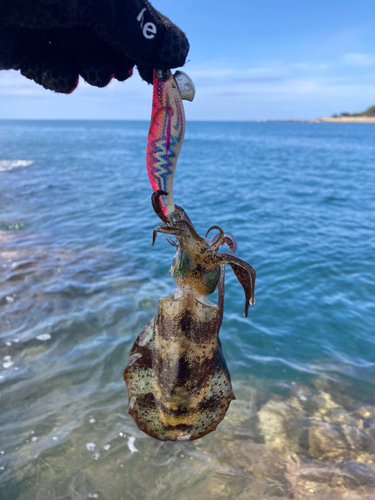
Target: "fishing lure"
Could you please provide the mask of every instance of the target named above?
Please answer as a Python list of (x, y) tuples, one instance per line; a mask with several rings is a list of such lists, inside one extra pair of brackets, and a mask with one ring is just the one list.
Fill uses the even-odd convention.
[[(157, 316), (144, 328), (133, 345), (124, 375), (129, 397), (129, 413), (143, 432), (159, 440), (183, 441), (197, 439), (214, 430), (224, 417), (230, 403), (234, 398), (230, 376), (218, 337), (223, 317), (225, 264), (231, 267), (245, 292), (245, 317), (250, 305), (254, 303), (255, 271), (252, 266), (236, 256), (237, 243), (233, 235), (224, 231), (218, 226), (212, 226), (203, 238), (199, 236), (185, 211), (173, 203), (172, 192), (173, 177), (185, 129), (183, 109), (178, 87), (170, 72), (154, 71), (154, 90), (152, 116), (147, 149), (147, 168), (153, 190), (152, 205), (162, 224), (153, 231), (153, 246), (158, 233), (167, 234), (167, 241), (177, 249), (170, 272), (177, 286), (176, 290), (172, 295), (160, 298)], [(218, 288), (218, 304), (214, 305), (207, 297)], [(228, 253), (218, 252), (224, 244), (230, 249)], [(219, 232), (211, 238), (207, 235), (215, 228)], [(184, 75), (184, 85), (191, 85), (191, 81)]]
[(193, 100), (195, 93), (195, 86), (187, 74), (178, 70), (173, 76), (170, 70), (160, 70), (154, 69), (154, 76), (152, 110), (151, 121), (149, 130), (146, 157), (146, 163), (148, 175), (153, 191), (162, 191), (169, 194), (163, 195), (161, 200), (163, 214), (170, 218), (174, 216), (173, 191), (173, 182), (176, 165), (185, 133), (185, 115), (182, 100)]

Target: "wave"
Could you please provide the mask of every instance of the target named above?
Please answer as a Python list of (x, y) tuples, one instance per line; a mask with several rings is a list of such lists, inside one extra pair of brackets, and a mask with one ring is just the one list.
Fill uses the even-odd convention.
[(30, 160), (1, 160), (0, 158), (0, 172), (12, 170), (16, 168), (22, 167), (26, 167), (34, 163), (34, 161)]

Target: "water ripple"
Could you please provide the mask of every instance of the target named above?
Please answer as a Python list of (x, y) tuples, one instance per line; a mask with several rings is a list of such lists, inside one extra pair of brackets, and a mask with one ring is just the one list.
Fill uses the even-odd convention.
[[(127, 397), (122, 375), (132, 343), (145, 324), (155, 315), (159, 298), (174, 291), (168, 272), (174, 251), (161, 237), (151, 249), (152, 230), (158, 223), (149, 202), (150, 189), (144, 164), (147, 122), (0, 122), (2, 154), (8, 159), (0, 159), (0, 402), (0, 481), (6, 498), (23, 500), (51, 498), (113, 498), (146, 499), (271, 498), (299, 491), (293, 479), (307, 473), (315, 485), (316, 442), (330, 425), (343, 461), (334, 470), (324, 458), (318, 464), (345, 483), (349, 473), (366, 489), (372, 469), (364, 454), (360, 471), (351, 450), (361, 450), (375, 422), (375, 338), (373, 334), (375, 285), (375, 219), (374, 127), (364, 125), (220, 123), (190, 123), (176, 174), (175, 201), (185, 208), (201, 234), (216, 223), (238, 237), (238, 254), (257, 269), (256, 301), (247, 318), (243, 318), (244, 293), (229, 269), (227, 273), (225, 312), (221, 337), (237, 397), (216, 434), (194, 443), (157, 443), (141, 433), (127, 414)], [(297, 434), (286, 434), (288, 456), (304, 457), (304, 465), (293, 462), (279, 451), (269, 452), (266, 422), (278, 427), (282, 441), (282, 415), (299, 415), (294, 428)], [(351, 425), (326, 420), (335, 408)], [(309, 445), (302, 440), (310, 432)]]

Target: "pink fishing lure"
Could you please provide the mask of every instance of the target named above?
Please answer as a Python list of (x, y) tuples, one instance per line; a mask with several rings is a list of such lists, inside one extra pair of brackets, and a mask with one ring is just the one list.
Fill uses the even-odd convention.
[(147, 172), (153, 191), (162, 191), (169, 194), (160, 197), (162, 211), (165, 216), (171, 217), (175, 211), (173, 200), (173, 182), (176, 165), (185, 134), (185, 117), (181, 94), (177, 83), (170, 70), (160, 70), (154, 69), (153, 84), (153, 96), (151, 120), (148, 138), (146, 158)]

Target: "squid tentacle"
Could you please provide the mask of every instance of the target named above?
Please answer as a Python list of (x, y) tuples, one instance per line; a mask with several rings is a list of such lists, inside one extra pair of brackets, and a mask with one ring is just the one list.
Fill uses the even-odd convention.
[(151, 246), (154, 246), (156, 240), (157, 234), (158, 233), (168, 234), (170, 235), (177, 236), (181, 236), (185, 233), (184, 232), (183, 230), (175, 226), (159, 226), (153, 230), (153, 238)]
[(167, 225), (170, 223), (168, 218), (163, 212), (162, 206), (160, 202), (160, 196), (164, 195), (168, 195), (168, 193), (162, 190), (158, 190), (152, 193), (151, 200), (152, 206), (157, 216)]
[(204, 239), (197, 233), (193, 225), (187, 221), (185, 220), (175, 221), (175, 227), (181, 227), (182, 225), (186, 226), (190, 233), (190, 235), (195, 241), (199, 242), (204, 243)]
[[(228, 232), (224, 232), (224, 235), (223, 240), (221, 246), (223, 245), (227, 245), (231, 254), (236, 254), (238, 246), (237, 241), (233, 234), (232, 234)], [(216, 243), (219, 238), (220, 234), (216, 234), (213, 238), (205, 238), (206, 245), (210, 248), (214, 243)], [(208, 234), (207, 232), (206, 235)]]
[(175, 205), (175, 210), (180, 219), (180, 220), (184, 220), (192, 225), (194, 225), (193, 224), (187, 214), (183, 208), (177, 205)]
[[(156, 214), (163, 223), (170, 226), (173, 222), (173, 217), (164, 215), (163, 210), (163, 204), (159, 197), (163, 196), (167, 196), (169, 194), (165, 191), (161, 190), (156, 190), (151, 196), (151, 200), (152, 206)], [(174, 214), (177, 216), (180, 221), (184, 221), (189, 223), (193, 227), (194, 227), (192, 222), (187, 214), (183, 208), (177, 205), (174, 205), (175, 210)]]
[(208, 265), (208, 268), (212, 268), (220, 264), (225, 264), (230, 265), (237, 278), (244, 290), (245, 294), (245, 301), (244, 316), (247, 317), (250, 304), (254, 305), (255, 301), (254, 296), (256, 273), (252, 266), (238, 257), (230, 253), (216, 253), (212, 255), (211, 261)]
[(218, 306), (217, 325), (217, 330), (219, 333), (223, 319), (224, 307), (225, 285), (225, 265), (221, 265), (220, 268), (220, 278), (218, 286), (218, 301), (217, 308)]
[(245, 295), (245, 301), (244, 316), (248, 318), (248, 311), (250, 304), (254, 305), (255, 301), (254, 296), (254, 287), (251, 280), (249, 280), (249, 276), (248, 271), (244, 268), (236, 264), (230, 263), (229, 264), (233, 271), (237, 279), (243, 288)]
[(237, 242), (236, 238), (232, 234), (228, 232), (224, 232), (224, 237), (223, 244), (227, 245), (229, 249), (231, 254), (236, 254), (238, 245), (237, 246)]
[(165, 237), (166, 241), (172, 246), (174, 247), (178, 247), (178, 244), (170, 238), (169, 237)]
[[(205, 235), (205, 242), (209, 244), (208, 249), (212, 251), (218, 250), (223, 244), (224, 238), (224, 232), (222, 228), (219, 226), (215, 225), (210, 227), (207, 231)], [(211, 230), (216, 229), (220, 232), (214, 236), (216, 237), (211, 239), (207, 239), (207, 236)]]

